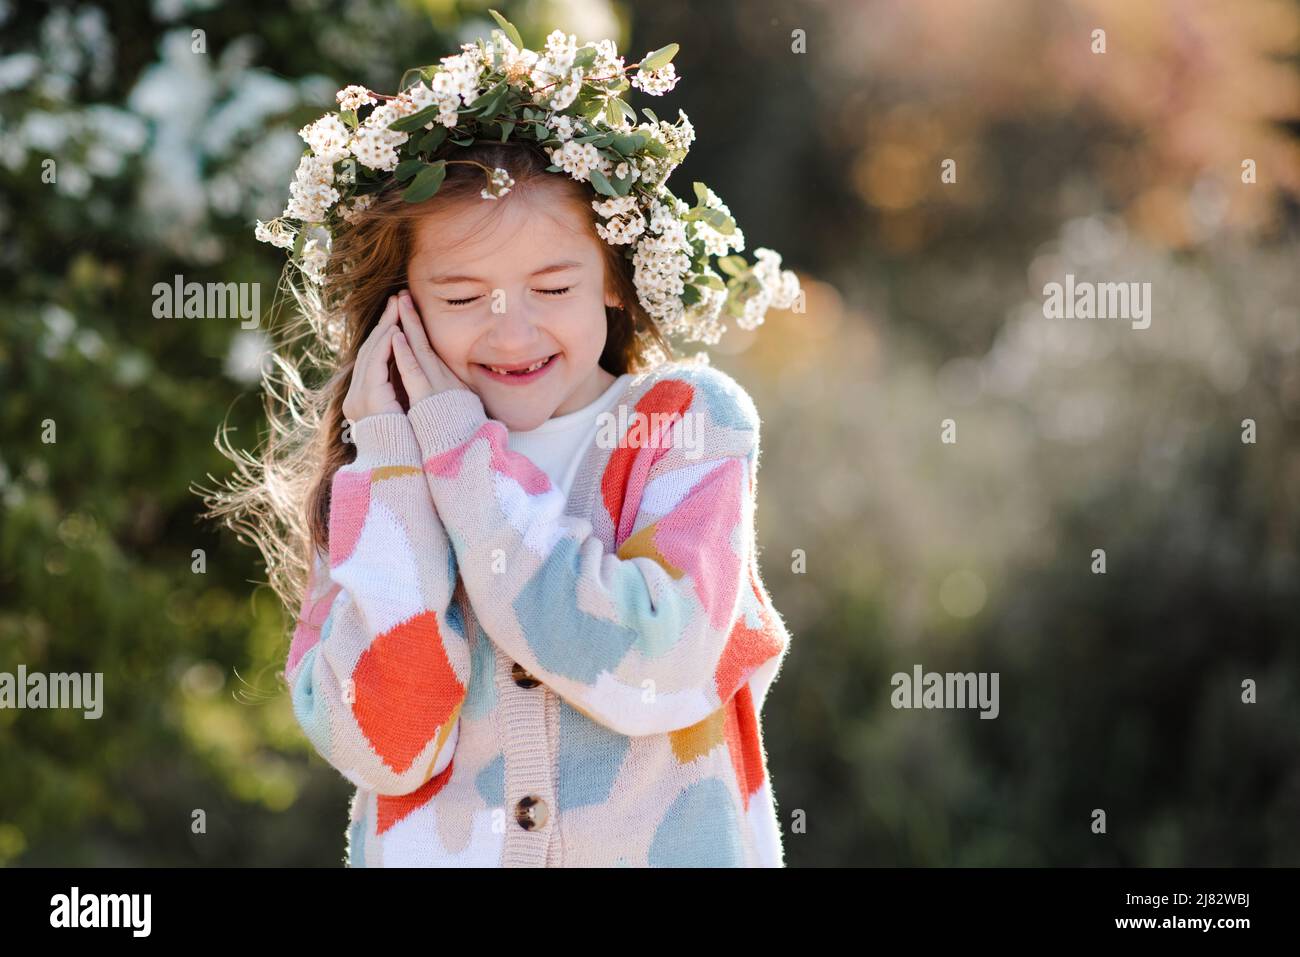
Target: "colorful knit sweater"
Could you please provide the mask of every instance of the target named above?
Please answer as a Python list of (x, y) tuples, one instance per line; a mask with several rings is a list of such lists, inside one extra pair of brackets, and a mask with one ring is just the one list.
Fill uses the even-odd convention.
[(289, 652), (286, 671), (296, 718), (319, 753), (355, 785), (345, 861), (353, 866), (785, 866), (760, 721), (763, 702), (788, 649), (789, 635), (759, 575), (754, 527), (760, 420), (753, 400), (732, 378), (713, 367), (671, 361), (633, 378), (615, 412), (620, 422), (588, 449), (567, 503), (542, 470), (508, 446), (506, 425), (488, 418), (477, 394), (461, 388), (429, 396), (408, 412), (369, 415), (352, 426), (357, 457), (332, 478), (329, 556), (318, 555)]

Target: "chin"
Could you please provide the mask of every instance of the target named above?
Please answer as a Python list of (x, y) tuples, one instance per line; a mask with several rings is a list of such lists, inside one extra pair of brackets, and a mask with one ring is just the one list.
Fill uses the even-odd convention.
[(485, 406), (488, 417), (501, 422), (511, 431), (530, 431), (545, 423), (553, 413), (553, 409), (540, 416), (534, 411), (522, 415), (514, 412), (502, 411)]

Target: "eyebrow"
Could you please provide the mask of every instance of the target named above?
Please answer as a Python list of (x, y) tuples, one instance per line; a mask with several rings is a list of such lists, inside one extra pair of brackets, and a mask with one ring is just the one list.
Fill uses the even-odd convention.
[[(582, 263), (570, 260), (564, 260), (544, 267), (534, 272), (531, 277), (536, 277), (570, 269), (582, 267)], [(434, 284), (449, 284), (467, 282), (487, 282), (481, 278), (465, 275), (441, 275), (432, 277), (430, 281)]]

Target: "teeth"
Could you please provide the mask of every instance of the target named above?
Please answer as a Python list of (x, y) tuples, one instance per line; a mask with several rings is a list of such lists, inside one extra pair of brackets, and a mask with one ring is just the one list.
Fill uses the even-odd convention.
[(535, 371), (545, 365), (549, 359), (544, 359), (525, 369), (512, 371), (488, 366), (491, 370), (500, 374), (523, 374)]

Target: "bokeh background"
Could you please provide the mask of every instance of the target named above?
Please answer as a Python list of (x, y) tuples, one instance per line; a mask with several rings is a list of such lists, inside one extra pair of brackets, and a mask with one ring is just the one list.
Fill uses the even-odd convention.
[[(753, 246), (776, 247), (808, 290), (807, 312), (774, 313), (756, 334), (732, 329), (712, 355), (754, 395), (765, 421), (759, 516), (763, 574), (795, 638), (763, 718), (790, 865), (1300, 865), (1300, 259), (1300, 7), (1270, 0), (884, 0), (661, 2), (495, 0), (533, 48), (557, 25), (585, 40), (612, 37), (629, 59), (676, 40), (682, 83), (663, 99), (630, 98), (668, 118), (685, 109), (699, 138), (669, 185), (684, 198), (701, 178), (727, 201)], [(280, 681), (289, 629), (255, 550), (202, 519), (195, 485), (231, 472), (212, 440), (223, 421), (251, 449), (265, 424), (256, 386), (267, 334), (230, 320), (154, 319), (155, 282), (260, 282), (266, 312), (283, 254), (252, 239), (253, 220), (279, 214), (302, 144), (295, 134), (349, 81), (394, 91), (403, 68), (433, 62), (492, 27), (485, 4), (450, 0), (168, 0), (52, 4), (3, 1), (0, 24), (0, 671), (104, 671), (106, 707), (98, 722), (71, 711), (0, 711), (0, 865), (340, 865), (349, 785), (309, 750)], [(1065, 276), (1153, 284), (1153, 324), (1043, 318), (1043, 286)], [(928, 671), (998, 671), (1002, 713), (894, 710), (889, 676), (919, 663)], [(1091, 832), (1093, 808), (1107, 811), (1107, 834)], [(942, 420), (956, 421), (958, 442), (940, 442)], [(1257, 703), (1241, 702), (1243, 679), (1258, 682)], [(202, 808), (208, 833), (191, 834), (191, 812)], [(57, 422), (57, 443), (40, 441), (44, 420)], [(1106, 574), (1092, 573), (1095, 548), (1107, 551)], [(193, 550), (206, 552), (206, 574), (192, 572)]]

